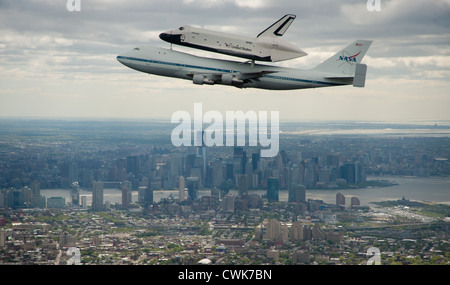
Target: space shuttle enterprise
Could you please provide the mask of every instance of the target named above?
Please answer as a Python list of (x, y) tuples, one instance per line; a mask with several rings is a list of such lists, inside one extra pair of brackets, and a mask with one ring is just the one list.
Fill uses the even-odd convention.
[(258, 34), (256, 38), (249, 37), (219, 32), (191, 26), (183, 26), (177, 29), (162, 33), (158, 36), (163, 40), (173, 44), (234, 56), (244, 58), (255, 61), (277, 62), (296, 58), (306, 56), (307, 53), (281, 38), (295, 19), (296, 15), (287, 14), (262, 32)]
[(128, 52), (123, 53), (117, 56), (117, 61), (130, 68), (148, 74), (189, 80), (198, 85), (227, 85), (239, 88), (259, 88), (269, 90), (286, 90), (351, 85), (364, 88), (367, 70), (367, 66), (361, 62), (373, 41), (369, 40), (356, 40), (321, 63), (314, 67), (306, 70), (282, 67), (264, 64), (256, 64), (255, 61), (277, 62), (304, 56), (308, 54), (281, 38), (295, 19), (296, 15), (288, 14), (253, 38), (223, 33), (187, 26), (183, 26), (178, 29), (159, 34), (161, 39), (170, 43), (223, 54), (250, 59), (246, 62), (235, 61), (197, 56), (171, 49), (139, 46)]

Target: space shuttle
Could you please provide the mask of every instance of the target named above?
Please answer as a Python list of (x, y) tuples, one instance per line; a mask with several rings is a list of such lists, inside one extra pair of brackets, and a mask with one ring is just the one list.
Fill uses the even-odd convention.
[(205, 29), (191, 26), (183, 26), (177, 29), (162, 33), (158, 36), (165, 41), (174, 44), (203, 50), (244, 58), (254, 61), (278, 62), (306, 56), (307, 53), (281, 38), (295, 19), (296, 15), (287, 14), (259, 34), (255, 38), (220, 32)]

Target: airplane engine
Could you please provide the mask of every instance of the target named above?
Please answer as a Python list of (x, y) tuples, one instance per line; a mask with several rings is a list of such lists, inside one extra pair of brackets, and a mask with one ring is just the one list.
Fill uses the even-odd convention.
[(235, 75), (229, 74), (223, 74), (221, 78), (222, 84), (227, 85), (234, 85), (243, 84), (243, 81), (234, 76)]
[(214, 85), (214, 81), (202, 75), (198, 74), (197, 74), (193, 76), (193, 83), (199, 85), (207, 84), (210, 85)]

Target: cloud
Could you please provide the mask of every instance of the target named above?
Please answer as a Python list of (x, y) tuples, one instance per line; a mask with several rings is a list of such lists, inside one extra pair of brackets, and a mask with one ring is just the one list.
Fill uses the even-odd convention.
[[(0, 0), (0, 116), (44, 116), (51, 114), (56, 116), (167, 117), (174, 111), (191, 106), (195, 101), (204, 102), (204, 107), (220, 110), (279, 110), (281, 117), (290, 118), (349, 119), (377, 118), (377, 111), (384, 106), (383, 117), (432, 117), (433, 115), (450, 119), (447, 91), (450, 87), (448, 79), (450, 72), (450, 2), (442, 0), (431, 1), (411, 0), (381, 0), (381, 12), (368, 12), (365, 0), (351, 0), (335, 1), (327, 0), (305, 1), (283, 0), (278, 1), (260, 0), (155, 0), (149, 1), (127, 0), (81, 0), (81, 12), (68, 12), (64, 0)], [(369, 67), (368, 81), (364, 89), (348, 87), (314, 90), (275, 92), (251, 89), (245, 90), (221, 86), (195, 86), (189, 81), (146, 75), (126, 68), (116, 61), (116, 56), (139, 45), (170, 46), (158, 38), (158, 33), (187, 24), (250, 36), (254, 36), (288, 12), (298, 16), (284, 37), (307, 52), (309, 56), (275, 64), (295, 68), (312, 68), (357, 38), (374, 40), (365, 60)], [(204, 56), (240, 60), (235, 58), (174, 46), (178, 50)], [(410, 97), (418, 101), (413, 107), (406, 106)], [(420, 115), (420, 103), (428, 107)], [(32, 106), (24, 107), (24, 102), (32, 102)], [(406, 102), (400, 109), (399, 102)]]

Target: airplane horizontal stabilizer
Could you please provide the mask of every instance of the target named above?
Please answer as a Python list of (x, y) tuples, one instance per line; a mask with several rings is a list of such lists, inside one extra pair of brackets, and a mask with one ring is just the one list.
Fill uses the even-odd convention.
[(367, 65), (363, 64), (357, 64), (355, 71), (355, 75), (353, 83), (354, 88), (355, 87), (363, 87), (365, 86), (365, 82), (367, 70)]

